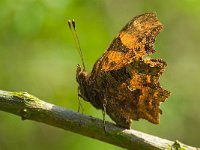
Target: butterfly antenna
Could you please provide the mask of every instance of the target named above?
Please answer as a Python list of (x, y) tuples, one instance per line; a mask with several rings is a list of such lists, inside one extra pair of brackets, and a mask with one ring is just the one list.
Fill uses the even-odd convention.
[(83, 70), (85, 70), (85, 66), (83, 58), (82, 50), (81, 49), (79, 40), (76, 30), (75, 20), (74, 19), (72, 20), (68, 20), (68, 24), (71, 32), (72, 32), (73, 38), (76, 43), (76, 44), (79, 54), (80, 55), (83, 68)]

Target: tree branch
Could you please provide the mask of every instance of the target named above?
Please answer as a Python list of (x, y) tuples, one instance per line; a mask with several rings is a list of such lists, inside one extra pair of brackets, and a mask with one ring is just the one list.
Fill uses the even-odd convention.
[(44, 123), (53, 126), (74, 132), (83, 135), (90, 137), (109, 143), (125, 148), (130, 149), (141, 150), (139, 149), (152, 150), (173, 149), (175, 150), (181, 148), (186, 149), (197, 150), (197, 148), (191, 147), (181, 143), (178, 141), (173, 142), (171, 141), (137, 131), (133, 130), (129, 130), (118, 127), (114, 124), (106, 121), (106, 134), (103, 127), (103, 121), (99, 119), (95, 118), (72, 111), (43, 101), (37, 98), (36, 97), (25, 92), (9, 92), (0, 90), (0, 110), (14, 114), (20, 116), (24, 120), (26, 119)]

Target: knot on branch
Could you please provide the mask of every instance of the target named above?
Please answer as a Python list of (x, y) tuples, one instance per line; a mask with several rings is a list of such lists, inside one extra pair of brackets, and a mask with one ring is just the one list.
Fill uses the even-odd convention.
[(31, 110), (30, 112), (28, 108), (23, 108), (20, 112), (21, 119), (24, 120), (29, 119), (31, 116)]

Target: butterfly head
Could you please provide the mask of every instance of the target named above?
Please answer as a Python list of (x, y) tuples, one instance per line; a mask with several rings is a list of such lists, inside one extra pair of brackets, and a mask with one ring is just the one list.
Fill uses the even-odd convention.
[(76, 79), (79, 85), (79, 89), (80, 95), (84, 100), (88, 101), (87, 91), (88, 83), (88, 77), (89, 77), (87, 72), (86, 72), (84, 68), (83, 70), (79, 64), (77, 66), (76, 75)]

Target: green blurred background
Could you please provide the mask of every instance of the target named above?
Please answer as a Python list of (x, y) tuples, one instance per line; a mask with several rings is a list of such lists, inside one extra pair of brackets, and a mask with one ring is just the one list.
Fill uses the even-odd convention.
[[(95, 61), (101, 56), (120, 29), (134, 16), (147, 12), (157, 12), (158, 17), (165, 27), (164, 31), (158, 36), (155, 45), (157, 52), (150, 57), (164, 59), (168, 64), (166, 71), (160, 79), (162, 86), (167, 89), (172, 93), (168, 100), (162, 104), (163, 113), (160, 125), (155, 125), (143, 120), (133, 122), (132, 128), (138, 130), (154, 135), (171, 140), (180, 140), (180, 141), (193, 146), (200, 146), (200, 84), (200, 49), (200, 0), (186, 0), (178, 1), (170, 0), (166, 1), (152, 0), (151, 1), (143, 0), (138, 1), (134, 0), (62, 0), (56, 1), (52, 0), (0, 0), (0, 7), (0, 89), (10, 91), (26, 91), (48, 102), (68, 108), (76, 111), (78, 107), (77, 94), (77, 84), (75, 79), (76, 65), (81, 62), (70, 31), (67, 25), (67, 20), (74, 18), (77, 23), (77, 29), (84, 55), (87, 70), (90, 71)], [(122, 149), (112, 145), (73, 133), (39, 123), (30, 121), (21, 121), (20, 117), (15, 116), (4, 112), (0, 112), (0, 150), (6, 150), (17, 149), (24, 150), (42, 150), (93, 149), (98, 150), (102, 149), (107, 150)], [(87, 103), (83, 101), (84, 113), (90, 115), (97, 117), (102, 118), (101, 111), (97, 110)]]

